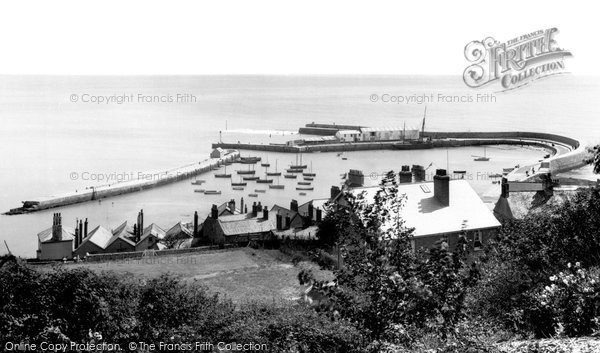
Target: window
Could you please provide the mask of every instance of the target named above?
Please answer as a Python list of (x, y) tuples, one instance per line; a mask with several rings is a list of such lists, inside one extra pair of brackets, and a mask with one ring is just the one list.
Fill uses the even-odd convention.
[(474, 250), (481, 250), (482, 246), (482, 234), (481, 230), (476, 230), (474, 233)]

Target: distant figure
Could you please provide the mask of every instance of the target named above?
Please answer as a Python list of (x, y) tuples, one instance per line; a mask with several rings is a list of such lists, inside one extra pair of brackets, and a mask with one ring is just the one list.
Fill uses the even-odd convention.
[(529, 171), (525, 171), (527, 178), (529, 175)]

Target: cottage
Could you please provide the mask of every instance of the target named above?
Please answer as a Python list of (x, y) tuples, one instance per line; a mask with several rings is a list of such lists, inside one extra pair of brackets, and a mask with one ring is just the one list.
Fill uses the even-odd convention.
[(304, 221), (302, 217), (299, 212), (299, 208), (297, 200), (291, 200), (289, 209), (278, 205), (273, 206), (270, 211), (271, 214), (278, 214), (282, 216), (283, 221), (285, 228), (302, 228), (304, 225)]
[(165, 238), (166, 232), (160, 227), (154, 223), (145, 228), (143, 232), (139, 241), (135, 245), (135, 251), (154, 250), (158, 250), (161, 248), (160, 241)]
[(211, 213), (206, 219), (203, 224), (203, 235), (213, 244), (217, 244), (221, 245), (228, 244), (245, 244), (251, 241), (266, 241), (272, 238), (271, 230), (276, 229), (276, 217), (269, 216), (269, 212), (267, 207), (255, 202), (250, 213), (223, 216), (219, 216), (217, 205), (212, 206)]
[[(500, 225), (498, 221), (472, 188), (466, 180), (450, 180), (445, 170), (439, 169), (434, 177), (433, 182), (403, 183), (398, 185), (398, 194), (406, 196), (406, 200), (400, 212), (407, 228), (414, 228), (413, 249), (432, 247), (438, 240), (445, 240), (451, 249), (455, 246), (459, 238), (465, 236), (473, 250), (480, 250), (482, 245), (495, 235)], [(351, 193), (356, 196), (362, 193), (365, 200), (372, 200), (379, 189), (379, 186), (349, 189)], [(342, 207), (348, 205), (341, 192), (332, 200), (335, 204)]]
[(62, 217), (60, 213), (55, 213), (53, 217), (53, 226), (37, 234), (38, 240), (37, 258), (40, 260), (53, 260), (68, 259), (72, 258), (73, 254), (75, 234), (75, 229), (73, 228), (62, 225)]
[(213, 149), (210, 155), (210, 158), (220, 158), (224, 157), (227, 153), (223, 148), (219, 147), (214, 149)]
[(343, 142), (354, 142), (358, 141), (361, 134), (361, 132), (357, 130), (338, 130), (335, 135), (338, 139), (339, 140)]

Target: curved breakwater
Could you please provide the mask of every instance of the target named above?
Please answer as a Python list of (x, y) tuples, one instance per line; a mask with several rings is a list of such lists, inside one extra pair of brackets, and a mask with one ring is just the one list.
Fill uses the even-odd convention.
[[(549, 171), (554, 174), (581, 167), (585, 165), (586, 149), (577, 139), (555, 134), (522, 131), (504, 132), (431, 132), (425, 131), (420, 135), (426, 139), (422, 141), (404, 142), (400, 140), (395, 140), (359, 142), (340, 142), (300, 145), (224, 143), (213, 143), (213, 148), (217, 147), (234, 149), (290, 153), (333, 152), (343, 152), (392, 149), (407, 150), (495, 145), (512, 145), (540, 147), (546, 149), (551, 156), (544, 161), (549, 163)], [(520, 169), (531, 169), (534, 164)]]

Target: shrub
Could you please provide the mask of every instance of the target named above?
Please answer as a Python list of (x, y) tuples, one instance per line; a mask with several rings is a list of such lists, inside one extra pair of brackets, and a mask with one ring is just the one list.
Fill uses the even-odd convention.
[(589, 335), (599, 330), (600, 326), (600, 272), (598, 268), (589, 270), (581, 268), (581, 264), (577, 262), (574, 266), (569, 263), (566, 271), (550, 277), (551, 285), (545, 286), (537, 298), (540, 306), (546, 308), (554, 315), (557, 327), (562, 329), (566, 336), (573, 337)]

